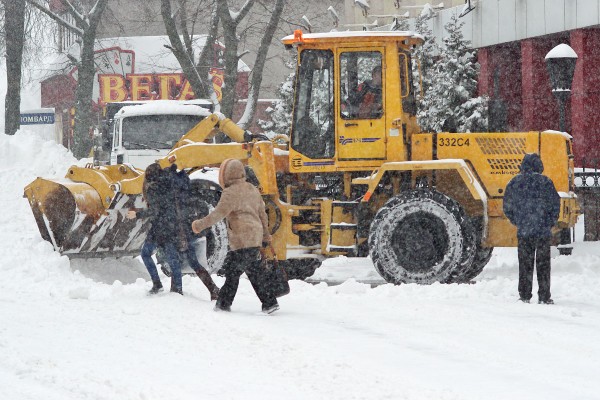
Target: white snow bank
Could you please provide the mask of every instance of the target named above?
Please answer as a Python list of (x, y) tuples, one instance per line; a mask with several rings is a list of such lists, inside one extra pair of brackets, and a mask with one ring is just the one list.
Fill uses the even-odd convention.
[[(328, 260), (317, 274), (346, 282), (337, 286), (291, 281), (291, 294), (280, 299), (281, 310), (267, 318), (259, 313), (260, 305), (248, 281), (243, 278), (231, 313), (213, 313), (208, 293), (196, 277), (184, 276), (184, 296), (166, 293), (150, 297), (145, 294), (150, 285), (144, 267), (131, 260), (70, 261), (54, 252), (50, 244), (42, 240), (26, 200), (22, 198), (23, 187), (38, 176), (61, 177), (75, 160), (66, 150), (51, 142), (43, 142), (23, 131), (12, 137), (0, 136), (0, 202), (3, 211), (0, 215), (0, 376), (3, 398), (12, 400), (151, 399), (400, 399), (415, 400), (596, 399), (600, 390), (600, 340), (600, 246), (596, 243), (575, 243), (572, 257), (560, 256), (553, 250), (552, 291), (556, 306), (517, 303), (517, 258), (515, 249), (495, 249), (491, 262), (473, 285), (382, 285), (374, 288), (357, 280), (378, 278), (369, 260), (340, 257)], [(215, 276), (216, 283), (222, 285), (223, 279)]]

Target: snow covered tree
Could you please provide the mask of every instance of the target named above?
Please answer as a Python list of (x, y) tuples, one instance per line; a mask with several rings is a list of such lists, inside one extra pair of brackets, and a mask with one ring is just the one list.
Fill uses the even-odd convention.
[(391, 30), (394, 31), (406, 31), (410, 30), (409, 23), (407, 19), (403, 18), (394, 18), (394, 19), (391, 25)]
[(449, 23), (444, 26), (448, 35), (444, 39), (444, 43), (439, 59), (436, 63), (430, 86), (424, 95), (418, 115), (419, 124), (424, 131), (440, 132), (445, 131), (456, 132), (487, 131), (487, 106), (488, 102), (486, 97), (472, 98), (477, 88), (477, 78), (479, 70), (479, 65), (474, 58), (474, 52), (469, 49), (470, 42), (464, 39), (461, 29), (464, 23), (459, 23), (457, 15), (453, 15)]
[[(285, 81), (280, 85), (278, 94), (279, 98), (272, 103), (272, 106), (267, 111), (271, 119), (268, 121), (259, 120), (259, 125), (265, 132), (269, 136), (273, 136), (277, 134), (289, 134), (291, 128), (291, 124), (293, 108), (294, 93), (295, 71), (288, 75)], [(296, 66), (296, 55), (294, 52), (294, 57), (286, 65), (295, 70)]]
[[(414, 86), (416, 93), (420, 96), (421, 92), (426, 93), (432, 84), (433, 76), (435, 72), (436, 58), (439, 53), (439, 49), (435, 41), (432, 31), (429, 27), (430, 15), (422, 14), (415, 19), (415, 32), (424, 37), (424, 41), (423, 45), (416, 47), (412, 55), (413, 59), (412, 69)], [(422, 103), (419, 103), (419, 110), (420, 112)]]

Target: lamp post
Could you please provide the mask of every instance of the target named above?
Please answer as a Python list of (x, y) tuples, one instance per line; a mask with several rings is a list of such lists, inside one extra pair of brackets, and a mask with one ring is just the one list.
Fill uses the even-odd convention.
[[(574, 75), (576, 61), (578, 57), (574, 50), (568, 44), (560, 44), (548, 52), (545, 59), (552, 86), (552, 92), (559, 102), (559, 119), (560, 131), (566, 132), (566, 122), (565, 118), (566, 110), (566, 103), (569, 99), (571, 94), (571, 86)], [(572, 246), (565, 246), (571, 243), (571, 234), (570, 229), (562, 229), (560, 233), (560, 242), (558, 247), (560, 255), (570, 255), (572, 251)]]
[(571, 86), (574, 74), (576, 61), (578, 57), (574, 50), (568, 44), (560, 44), (548, 52), (545, 58), (547, 69), (550, 76), (553, 94), (557, 99), (559, 103), (559, 117), (560, 131), (566, 132), (565, 110), (566, 108), (566, 103), (569, 99), (571, 94)]

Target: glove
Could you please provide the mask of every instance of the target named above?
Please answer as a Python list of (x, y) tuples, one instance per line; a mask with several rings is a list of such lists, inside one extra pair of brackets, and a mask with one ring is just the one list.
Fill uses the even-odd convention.
[(267, 248), (270, 244), (272, 242), (272, 238), (271, 235), (268, 235), (263, 238), (262, 245), (263, 248)]

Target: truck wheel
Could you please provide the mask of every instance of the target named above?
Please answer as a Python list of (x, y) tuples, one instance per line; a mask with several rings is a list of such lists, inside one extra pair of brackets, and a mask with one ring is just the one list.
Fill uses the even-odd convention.
[(321, 261), (315, 258), (301, 258), (297, 259), (290, 259), (279, 262), (283, 267), (286, 271), (288, 275), (288, 279), (296, 279), (303, 280), (313, 275), (317, 268), (321, 265)]
[(436, 191), (418, 189), (407, 192), (391, 199), (378, 211), (370, 226), (369, 239), (370, 256), (376, 269), (385, 280), (394, 284), (405, 283), (430, 284), (436, 282), (448, 283), (456, 281), (459, 273), (472, 263), (475, 254), (475, 231), (468, 221), (462, 208), (456, 201), (445, 195)]

